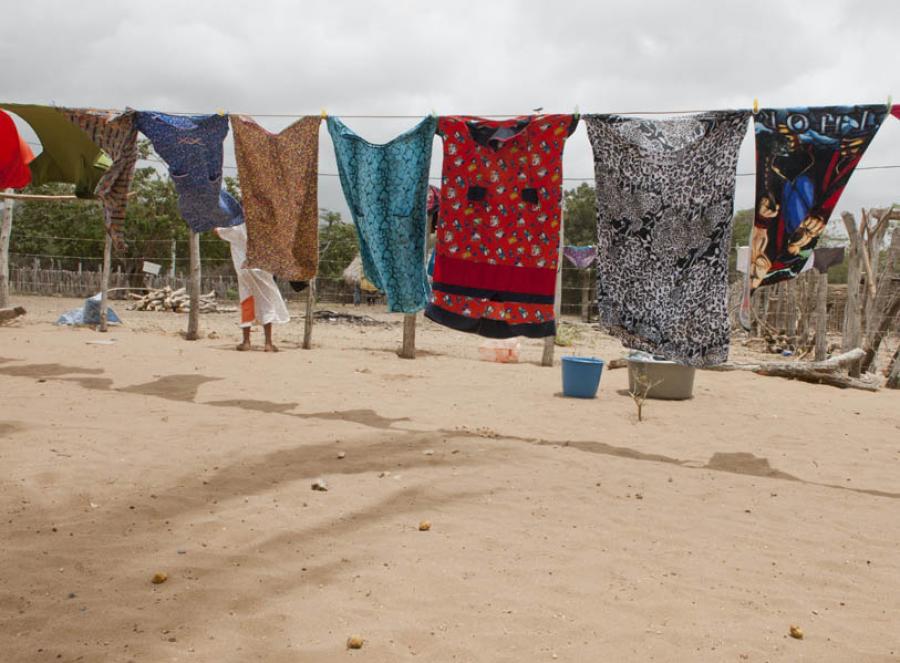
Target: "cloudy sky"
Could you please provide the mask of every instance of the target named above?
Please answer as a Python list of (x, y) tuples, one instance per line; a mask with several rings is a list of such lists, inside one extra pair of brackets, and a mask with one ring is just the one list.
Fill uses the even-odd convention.
[[(757, 0), (753, 2), (642, 0), (618, 2), (502, 0), (431, 3), (397, 0), (212, 1), (31, 0), (21, 3), (0, 22), (0, 97), (17, 102), (189, 112), (227, 112), (257, 114), (317, 114), (324, 108), (333, 115), (522, 114), (540, 106), (550, 112), (627, 112), (749, 108), (757, 96), (761, 106), (885, 103), (893, 91), (900, 103), (900, 53), (892, 47), (900, 20), (900, 3), (871, 0)], [(837, 210), (882, 205), (900, 199), (900, 168), (856, 172)], [(861, 166), (900, 164), (900, 122), (888, 117)], [(385, 141), (418, 122), (412, 118), (346, 119), (350, 126), (373, 143)], [(568, 141), (564, 165), (567, 178), (590, 178), (593, 172), (587, 136), (581, 127)], [(347, 212), (337, 179), (322, 175), (319, 205)], [(320, 135), (320, 172), (335, 173), (333, 150), (324, 126)], [(736, 208), (753, 205), (753, 176), (739, 177)], [(748, 132), (738, 172), (753, 173), (753, 142)], [(290, 118), (257, 117), (270, 131), (289, 125)], [(436, 138), (432, 174), (440, 172), (440, 140)], [(226, 166), (235, 164), (230, 140), (226, 152)]]

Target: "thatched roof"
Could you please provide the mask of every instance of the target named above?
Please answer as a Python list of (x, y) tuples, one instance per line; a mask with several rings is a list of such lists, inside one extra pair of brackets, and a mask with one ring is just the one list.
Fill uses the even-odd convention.
[(342, 274), (342, 278), (347, 285), (354, 286), (360, 283), (360, 282), (363, 277), (362, 263), (360, 254), (357, 254), (351, 262), (345, 269)]

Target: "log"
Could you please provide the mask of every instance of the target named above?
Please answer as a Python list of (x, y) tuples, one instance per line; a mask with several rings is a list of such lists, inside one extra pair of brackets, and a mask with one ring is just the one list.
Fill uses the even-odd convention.
[(844, 375), (840, 370), (852, 366), (865, 356), (865, 351), (861, 348), (855, 348), (847, 352), (824, 361), (803, 363), (799, 362), (776, 362), (739, 364), (727, 363), (706, 368), (705, 370), (718, 371), (750, 371), (762, 375), (788, 378), (818, 384), (825, 384), (845, 388), (853, 388), (876, 392), (879, 388), (879, 381), (871, 376), (857, 378)]
[(22, 307), (9, 308), (0, 308), (0, 324), (8, 322), (18, 317), (26, 314), (26, 310)]
[[(0, 308), (5, 308), (10, 306), (9, 266), (9, 247), (13, 217), (13, 208), (14, 202), (10, 200), (4, 203), (2, 218), (2, 225), (0, 225)], [(13, 190), (7, 189), (7, 193)]]
[(415, 341), (416, 325), (416, 314), (404, 314), (403, 337), (403, 341), (399, 356), (406, 359), (415, 359), (416, 355)]

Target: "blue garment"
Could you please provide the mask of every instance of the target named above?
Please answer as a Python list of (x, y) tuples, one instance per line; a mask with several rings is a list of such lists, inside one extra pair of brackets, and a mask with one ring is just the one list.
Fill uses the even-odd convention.
[(150, 111), (137, 112), (137, 127), (152, 143), (155, 151), (167, 164), (179, 198), (178, 202), (179, 212), (194, 232), (205, 232), (217, 227), (230, 227), (244, 223), (240, 204), (222, 188), (223, 142), (229, 130), (228, 117), (223, 115), (176, 116)]
[(414, 313), (428, 304), (430, 290), (425, 272), (426, 205), (432, 144), (437, 122), (435, 116), (429, 116), (416, 126), (385, 144), (373, 144), (363, 140), (337, 118), (328, 116), (327, 123), (334, 145), (342, 188), (357, 229), (364, 272), (369, 281), (386, 294), (390, 312)]
[(811, 178), (806, 175), (801, 175), (793, 183), (789, 180), (785, 181), (782, 197), (784, 207), (785, 229), (787, 234), (793, 233), (807, 217), (813, 205), (815, 196), (814, 185)]

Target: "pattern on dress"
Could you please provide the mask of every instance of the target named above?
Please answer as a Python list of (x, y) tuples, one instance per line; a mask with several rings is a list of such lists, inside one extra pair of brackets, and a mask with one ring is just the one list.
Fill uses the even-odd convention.
[(232, 115), (231, 119), (248, 239), (246, 268), (258, 268), (288, 280), (308, 280), (316, 275), (318, 263), (318, 203), (317, 196), (318, 134), (321, 116), (304, 116), (277, 134), (269, 133), (249, 117)]
[(559, 260), (559, 235), (561, 214), (562, 156), (566, 138), (574, 131), (579, 117), (570, 115), (545, 115), (496, 121), (464, 116), (441, 117), (437, 129), (444, 140), (441, 203), (438, 222), (432, 298), (425, 315), (436, 322), (458, 330), (498, 338), (518, 336), (542, 337), (555, 335), (554, 302), (556, 276)]
[(887, 114), (888, 108), (882, 105), (807, 108), (763, 109), (755, 114), (756, 154), (756, 211), (751, 241), (751, 269), (749, 283), (751, 290), (795, 277), (808, 261), (849, 179)]
[(385, 144), (372, 144), (362, 139), (338, 118), (329, 116), (326, 123), (334, 145), (342, 188), (357, 230), (364, 273), (374, 286), (386, 293), (390, 312), (412, 313), (425, 308), (429, 297), (429, 287), (425, 272), (426, 210), (428, 195), (428, 179), (433, 141), (437, 120), (430, 115), (416, 126)]
[(713, 365), (727, 360), (730, 331), (727, 309), (727, 269), (733, 214), (733, 201), (738, 153), (750, 114), (742, 111), (722, 111), (657, 121), (610, 115), (584, 116), (594, 155), (598, 214), (598, 253), (597, 262), (598, 306), (602, 325), (627, 346), (693, 366)]
[(88, 138), (100, 148), (112, 160), (112, 164), (99, 180), (94, 193), (103, 203), (106, 228), (112, 240), (113, 248), (118, 252), (124, 251), (125, 247), (123, 227), (128, 203), (128, 194), (133, 177), (137, 158), (137, 129), (135, 125), (135, 114), (132, 110), (121, 113), (111, 111), (88, 109), (59, 109), (63, 114), (74, 124), (84, 131)]
[(243, 224), (241, 205), (222, 187), (223, 167), (223, 142), (229, 130), (228, 117), (223, 115), (176, 116), (150, 111), (137, 112), (137, 127), (151, 142), (155, 151), (168, 165), (171, 177), (177, 192), (179, 212), (193, 232), (205, 232), (217, 227), (229, 227)]

